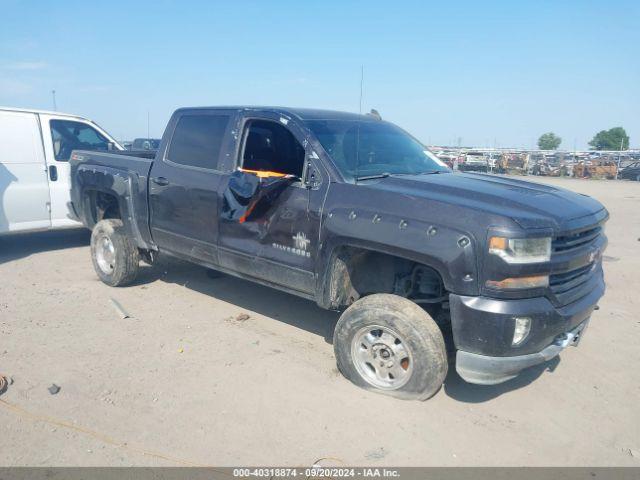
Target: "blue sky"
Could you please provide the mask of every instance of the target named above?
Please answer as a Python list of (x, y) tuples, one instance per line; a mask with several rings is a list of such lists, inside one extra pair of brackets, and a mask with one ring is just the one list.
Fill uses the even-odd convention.
[(616, 126), (626, 127), (632, 146), (640, 146), (640, 1), (504, 1), (415, 2), (267, 1), (221, 2), (207, 1), (101, 2), (0, 0), (0, 105), (52, 109), (51, 89), (56, 89), (58, 110), (89, 116), (121, 140), (146, 135), (149, 111), (151, 136), (160, 136), (173, 109), (183, 106), (243, 104), (299, 106), (358, 111), (361, 64), (364, 68), (364, 111), (375, 108), (387, 119), (397, 123), (427, 143), (490, 146), (531, 146), (540, 134), (551, 130), (563, 137), (562, 149), (583, 148), (597, 131)]

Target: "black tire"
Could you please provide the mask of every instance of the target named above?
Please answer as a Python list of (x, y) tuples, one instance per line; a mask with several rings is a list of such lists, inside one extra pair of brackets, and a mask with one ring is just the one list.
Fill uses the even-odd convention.
[[(442, 333), (437, 324), (426, 311), (408, 299), (390, 294), (375, 294), (363, 298), (353, 303), (341, 316), (335, 328), (334, 339), (334, 347), (338, 368), (343, 375), (354, 384), (368, 390), (407, 400), (425, 400), (431, 397), (441, 388), (448, 370), (447, 354)], [(397, 387), (383, 387), (376, 385), (358, 369), (364, 370), (361, 360), (356, 367), (352, 353), (354, 348), (357, 355), (359, 349), (366, 354), (368, 350), (364, 343), (359, 346), (356, 337), (360, 338), (361, 332), (378, 326), (388, 329), (389, 333), (398, 335), (397, 339), (410, 353), (410, 359), (401, 360), (404, 372), (396, 378), (404, 378)], [(370, 374), (379, 379), (377, 366), (368, 365)], [(372, 354), (377, 346), (379, 352), (385, 353), (382, 344), (376, 344), (371, 348)], [(386, 353), (392, 351), (392, 359), (395, 355), (393, 346)], [(381, 355), (375, 361), (383, 361)], [(388, 374), (392, 383), (395, 378)]]
[[(107, 285), (116, 287), (129, 285), (134, 281), (138, 273), (140, 257), (138, 249), (127, 235), (120, 219), (106, 219), (99, 222), (94, 226), (91, 238), (91, 255), (94, 268), (101, 281)], [(100, 254), (101, 244), (105, 239), (114, 247), (109, 259), (105, 260), (105, 256)], [(105, 262), (110, 266), (105, 269)]]

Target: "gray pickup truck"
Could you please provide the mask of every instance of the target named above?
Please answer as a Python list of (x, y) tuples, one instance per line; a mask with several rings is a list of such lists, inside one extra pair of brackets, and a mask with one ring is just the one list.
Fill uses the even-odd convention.
[(478, 174), (453, 173), (418, 141), (396, 126), (372, 116), (317, 110), (278, 108), (224, 107), (177, 109), (168, 124), (157, 153), (99, 152), (77, 151), (72, 154), (72, 207), (81, 221), (92, 230), (91, 253), (97, 275), (109, 286), (127, 285), (135, 279), (141, 259), (152, 263), (160, 252), (313, 300), (322, 308), (342, 311), (333, 336), (338, 369), (357, 386), (406, 399), (428, 399), (442, 386), (450, 362), (465, 381), (490, 385), (512, 379), (523, 369), (549, 360), (569, 345), (576, 345), (605, 289), (601, 259), (607, 242), (603, 229), (609, 213), (598, 201), (586, 196), (517, 179)]

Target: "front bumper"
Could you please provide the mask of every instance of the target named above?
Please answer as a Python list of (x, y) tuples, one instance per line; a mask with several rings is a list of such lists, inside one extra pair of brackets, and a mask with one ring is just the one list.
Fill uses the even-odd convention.
[[(554, 357), (580, 336), (605, 289), (603, 277), (599, 275), (588, 294), (576, 301), (563, 307), (554, 307), (546, 297), (539, 297), (516, 300), (503, 300), (491, 298), (450, 295), (451, 316), (454, 344), (457, 350), (456, 359), (456, 369), (462, 378), (472, 383), (489, 384), (501, 383), (514, 377), (523, 369), (541, 363)], [(515, 317), (527, 317), (531, 319), (530, 333), (520, 345), (512, 346)], [(570, 337), (571, 341), (564, 341)]]
[(508, 357), (493, 357), (475, 354), (459, 350), (456, 355), (456, 370), (465, 381), (476, 384), (491, 385), (501, 383), (516, 377), (523, 369), (540, 364), (553, 358), (568, 346), (577, 346), (590, 320), (586, 319), (574, 329), (557, 337), (552, 344), (537, 353)]

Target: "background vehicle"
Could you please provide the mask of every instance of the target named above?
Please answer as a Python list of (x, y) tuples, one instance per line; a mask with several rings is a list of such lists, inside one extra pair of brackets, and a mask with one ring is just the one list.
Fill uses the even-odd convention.
[(640, 181), (640, 162), (636, 162), (631, 164), (620, 170), (619, 175), (618, 173), (618, 178), (631, 180)]
[(76, 227), (81, 226), (69, 210), (70, 195), (69, 158), (73, 149), (98, 150), (105, 151), (122, 149), (114, 139), (92, 121), (78, 116), (52, 112), (6, 108), (0, 108), (0, 234), (15, 232), (55, 228)]
[(132, 142), (130, 150), (157, 150), (160, 145), (160, 139), (142, 138), (137, 138)]
[(112, 286), (129, 285), (137, 275), (140, 257), (152, 262), (158, 253), (164, 253), (311, 299), (324, 308), (343, 311), (334, 334), (334, 349), (340, 371), (358, 386), (403, 398), (426, 399), (440, 389), (448, 370), (448, 354), (456, 356), (456, 370), (468, 382), (493, 385), (513, 378), (523, 369), (554, 357), (566, 346), (577, 344), (604, 289), (601, 257), (607, 242), (603, 227), (609, 214), (597, 200), (550, 186), (480, 174), (454, 174), (416, 140), (396, 126), (369, 116), (314, 110), (271, 108), (192, 108), (174, 112), (155, 158), (76, 151), (72, 156), (72, 203), (83, 223), (93, 229), (91, 247), (94, 268), (103, 282)]
[(465, 157), (463, 162), (459, 163), (459, 171), (478, 172), (488, 172), (489, 170), (488, 158), (481, 152), (475, 152), (471, 151), (466, 153)]

